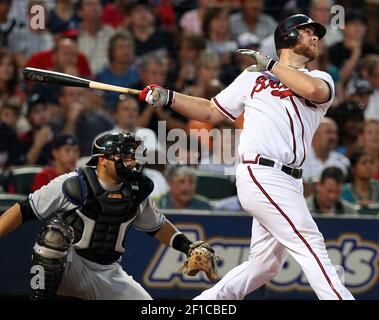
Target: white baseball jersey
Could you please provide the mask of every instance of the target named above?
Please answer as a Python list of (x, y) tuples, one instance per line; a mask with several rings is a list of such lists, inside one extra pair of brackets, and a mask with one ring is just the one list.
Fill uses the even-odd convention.
[(302, 167), (309, 151), (313, 135), (326, 112), (333, 100), (335, 93), (333, 80), (329, 74), (318, 70), (310, 71), (306, 69), (298, 69), (310, 76), (322, 79), (329, 85), (331, 92), (329, 100), (325, 103), (320, 104), (311, 102), (297, 95), (283, 84), (271, 72), (252, 72), (244, 71), (226, 88), (216, 96), (212, 100), (219, 110), (234, 121), (244, 110), (244, 127), (240, 139), (239, 152), (240, 156), (247, 154), (259, 154), (294, 167)]

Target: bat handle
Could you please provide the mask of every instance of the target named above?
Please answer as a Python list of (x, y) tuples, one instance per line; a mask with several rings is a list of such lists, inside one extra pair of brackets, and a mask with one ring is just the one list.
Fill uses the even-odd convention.
[(95, 89), (110, 91), (123, 93), (128, 94), (139, 95), (141, 91), (139, 90), (128, 88), (112, 85), (107, 84), (94, 81), (90, 81), (89, 86), (90, 88)]
[(141, 93), (141, 90), (132, 89), (128, 88), (125, 88), (125, 93), (129, 94), (138, 95)]

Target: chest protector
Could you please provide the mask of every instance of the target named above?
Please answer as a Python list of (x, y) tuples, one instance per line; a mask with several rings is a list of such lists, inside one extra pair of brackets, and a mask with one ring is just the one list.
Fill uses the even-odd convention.
[(67, 213), (62, 217), (73, 227), (75, 235), (74, 246), (79, 255), (89, 260), (102, 264), (109, 264), (117, 260), (125, 250), (124, 247), (124, 240), (126, 232), (128, 231), (137, 215), (139, 206), (148, 196), (153, 191), (153, 182), (142, 174), (137, 181), (132, 184), (125, 182), (120, 190), (113, 192), (107, 191), (102, 188), (96, 174), (95, 169), (88, 167), (78, 169), (78, 175), (68, 179), (64, 182), (63, 191), (68, 199), (79, 207), (75, 210)]

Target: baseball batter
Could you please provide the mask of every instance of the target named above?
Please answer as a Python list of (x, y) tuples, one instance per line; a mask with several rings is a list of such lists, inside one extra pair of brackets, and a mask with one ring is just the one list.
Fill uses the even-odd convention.
[(323, 237), (311, 216), (303, 196), (302, 175), (302, 166), (309, 152), (313, 135), (333, 100), (335, 93), (334, 84), (329, 74), (316, 70), (310, 71), (305, 68), (305, 64), (316, 58), (318, 50), (318, 40), (324, 36), (326, 31), (322, 25), (313, 21), (309, 17), (300, 14), (289, 17), (280, 23), (275, 32), (275, 41), (279, 62), (252, 50), (238, 50), (242, 54), (247, 54), (255, 59), (256, 64), (248, 68), (234, 80), (235, 81), (210, 101), (177, 93), (152, 85), (145, 88), (139, 98), (156, 107), (170, 107), (190, 118), (215, 123), (227, 117), (234, 121), (244, 110), (244, 128), (241, 134), (239, 149), (240, 161), (236, 174), (238, 197), (245, 211), (253, 217), (251, 247), (249, 259), (226, 274), (216, 285), (202, 293), (197, 299), (242, 299), (248, 294), (268, 282), (279, 273), (289, 252), (301, 266), (309, 282), (319, 299), (354, 299), (350, 292), (343, 286), (328, 256)]

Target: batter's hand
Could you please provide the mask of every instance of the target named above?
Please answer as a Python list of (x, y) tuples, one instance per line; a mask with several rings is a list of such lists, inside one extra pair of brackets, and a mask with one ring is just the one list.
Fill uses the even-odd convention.
[(174, 101), (175, 96), (175, 92), (170, 90), (168, 90), (154, 84), (151, 84), (143, 89), (139, 95), (139, 99), (146, 102), (150, 105), (156, 108), (159, 107), (171, 107)]
[(249, 67), (245, 70), (252, 72), (257, 72), (272, 71), (272, 70), (278, 62), (276, 60), (269, 58), (271, 57), (266, 56), (261, 53), (260, 52), (249, 49), (238, 49), (237, 51), (238, 53), (247, 55), (254, 58), (255, 59), (257, 64)]

